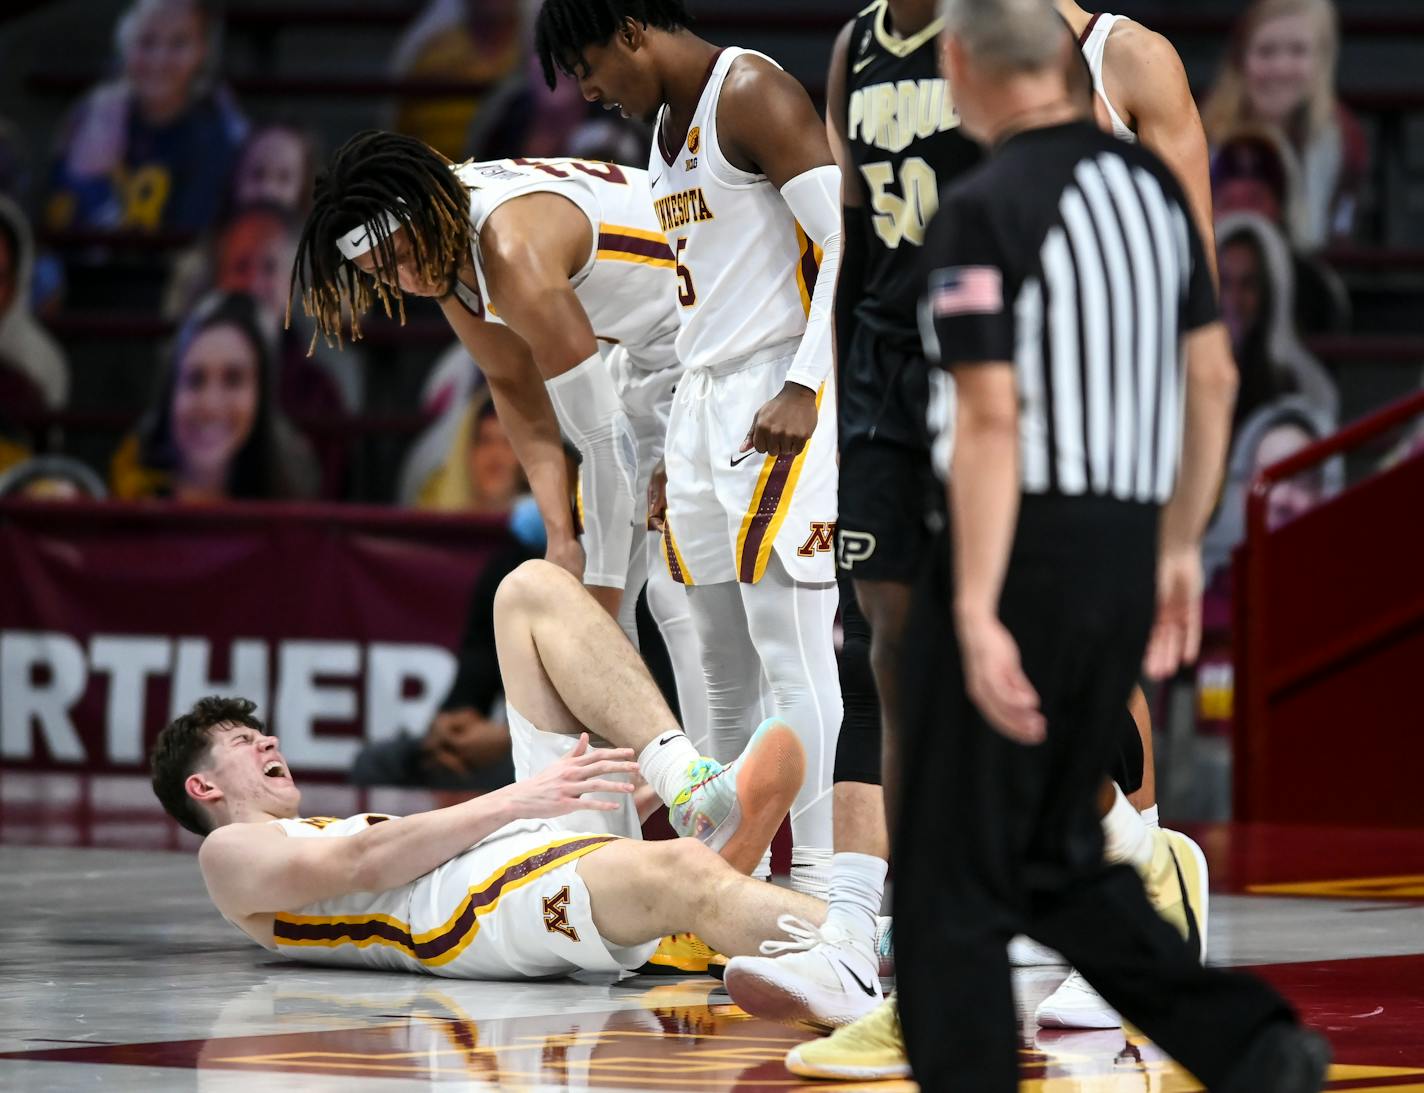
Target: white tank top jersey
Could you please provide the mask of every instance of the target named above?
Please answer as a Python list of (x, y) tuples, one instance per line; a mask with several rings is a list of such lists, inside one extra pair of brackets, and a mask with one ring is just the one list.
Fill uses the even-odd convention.
[(649, 173), (657, 217), (676, 260), (678, 309), (681, 321), (676, 354), (688, 370), (715, 367), (797, 339), (804, 334), (821, 253), (803, 231), (776, 187), (764, 175), (745, 172), (729, 164), (718, 142), (717, 111), (722, 85), (732, 64), (743, 55), (766, 57), (741, 48), (726, 48), (715, 57), (683, 144), (667, 153), (663, 129), (666, 107), (659, 111)]
[(1103, 64), (1106, 44), (1114, 26), (1127, 17), (1113, 14), (1100, 13), (1093, 16), (1081, 40), (1081, 49), (1092, 75), (1096, 93), (1106, 107), (1114, 136), (1129, 143), (1136, 143), (1138, 138), (1122, 119), (1107, 94), (1103, 78)]
[[(584, 267), (572, 279), (575, 291), (601, 343), (624, 346), (631, 364), (644, 371), (657, 371), (677, 364), (674, 345), (679, 329), (675, 292), (674, 257), (653, 213), (646, 171), (608, 163), (562, 159), (513, 159), (457, 165), (456, 174), (470, 189), (470, 218), (477, 234), (497, 207), (514, 198), (541, 192), (556, 193), (577, 205), (590, 220), (595, 244)], [(492, 307), (478, 244), (473, 250), (478, 293), (459, 284), (456, 297), (477, 317), (496, 322), (501, 321)]]
[[(520, 821), (505, 827), (411, 883), (381, 892), (357, 892), (312, 903), (293, 912), (276, 914), (272, 928), (276, 951), (300, 962), (431, 973), (442, 976), (488, 978), (491, 963), (505, 970), (519, 961), (519, 950), (489, 916), (502, 899), (556, 862), (568, 862), (610, 841), (610, 835), (574, 836), (543, 821)], [(401, 822), (399, 817), (367, 813), (341, 818), (275, 819), (288, 837), (350, 837), (377, 823)], [(525, 969), (530, 974), (548, 974), (537, 966)], [(482, 951), (492, 944), (499, 952)]]

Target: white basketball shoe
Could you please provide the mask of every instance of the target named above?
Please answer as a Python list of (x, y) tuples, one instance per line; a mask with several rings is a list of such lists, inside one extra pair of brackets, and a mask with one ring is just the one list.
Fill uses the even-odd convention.
[(777, 925), (792, 939), (762, 942), (760, 957), (735, 957), (728, 962), (723, 981), (733, 1001), (749, 1014), (784, 1023), (826, 1030), (850, 1024), (877, 1007), (883, 1000), (876, 955), (855, 944), (850, 934), (832, 923), (817, 927), (793, 915), (781, 915)]

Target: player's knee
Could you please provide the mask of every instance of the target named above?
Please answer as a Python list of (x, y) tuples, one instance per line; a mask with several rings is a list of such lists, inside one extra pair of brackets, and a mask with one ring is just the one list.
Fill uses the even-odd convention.
[(693, 885), (715, 880), (731, 868), (719, 854), (697, 839), (684, 837), (659, 843), (663, 855), (664, 878), (675, 877), (678, 885)]
[(520, 564), (501, 581), (496, 593), (494, 608), (496, 613), (523, 610), (546, 601), (551, 594), (555, 594), (571, 582), (577, 588), (577, 582), (566, 570), (542, 559), (531, 559)]

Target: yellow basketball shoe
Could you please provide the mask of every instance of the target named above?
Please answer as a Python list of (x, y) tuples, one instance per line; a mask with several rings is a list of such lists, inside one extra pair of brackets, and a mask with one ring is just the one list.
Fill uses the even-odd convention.
[(715, 959), (726, 961), (693, 933), (678, 933), (662, 938), (658, 947), (646, 963), (637, 970), (638, 974), (667, 975), (708, 975), (711, 962)]
[[(1157, 913), (1194, 946), (1201, 960), (1205, 960), (1207, 948), (1207, 918), (1209, 898), (1209, 878), (1206, 860), (1199, 846), (1185, 834), (1167, 829), (1153, 829), (1153, 855), (1147, 867), (1140, 871), (1149, 900)], [(1121, 1017), (1075, 969), (1055, 991), (1043, 1000), (1036, 1009), (1036, 1020), (1041, 1027), (1071, 1029), (1110, 1029), (1121, 1025)]]
[(791, 1050), (784, 1063), (789, 1071), (801, 1077), (849, 1080), (884, 1080), (910, 1077), (910, 1070), (900, 1024), (896, 996), (892, 995), (862, 1018), (837, 1030), (826, 1038), (808, 1041)]
[(1174, 926), (1183, 937), (1197, 947), (1200, 959), (1205, 960), (1207, 949), (1207, 924), (1209, 905), (1209, 877), (1206, 859), (1198, 844), (1181, 832), (1156, 828), (1153, 832), (1153, 856), (1142, 877), (1150, 901), (1160, 916)]

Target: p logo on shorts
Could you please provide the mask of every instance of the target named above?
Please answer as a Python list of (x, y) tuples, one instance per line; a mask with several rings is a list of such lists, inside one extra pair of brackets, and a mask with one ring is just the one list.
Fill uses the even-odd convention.
[(875, 552), (877, 544), (876, 536), (867, 532), (849, 531), (841, 529), (838, 534), (838, 544), (837, 559), (839, 568), (851, 571), (856, 563), (868, 560)]

